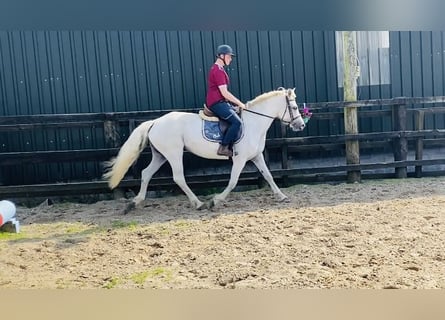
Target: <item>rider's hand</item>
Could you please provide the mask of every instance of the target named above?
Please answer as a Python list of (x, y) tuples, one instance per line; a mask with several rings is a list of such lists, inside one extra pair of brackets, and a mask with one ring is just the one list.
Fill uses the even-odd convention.
[(242, 103), (237, 106), (242, 109), (246, 109), (246, 107), (244, 103)]
[(238, 114), (240, 113), (240, 107), (238, 106), (232, 105), (232, 109)]

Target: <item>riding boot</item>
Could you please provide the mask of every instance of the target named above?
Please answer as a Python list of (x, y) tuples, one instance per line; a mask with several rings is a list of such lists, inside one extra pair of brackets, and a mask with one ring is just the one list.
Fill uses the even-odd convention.
[(218, 149), (217, 154), (220, 155), (231, 157), (233, 156), (233, 154), (232, 150), (230, 150), (228, 145), (224, 145), (226, 146), (220, 144), (219, 148)]

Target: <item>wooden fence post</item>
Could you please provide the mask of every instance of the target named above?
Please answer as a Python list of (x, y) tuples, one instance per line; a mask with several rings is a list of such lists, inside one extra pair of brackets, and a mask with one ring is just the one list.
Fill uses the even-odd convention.
[[(135, 161), (131, 166), (131, 171), (133, 178), (140, 178), (140, 171), (138, 170), (137, 161)], [(135, 119), (129, 119), (128, 122), (128, 135), (127, 140), (128, 138), (136, 127), (136, 123)]]
[[(425, 114), (423, 110), (417, 110), (415, 114), (415, 128), (417, 131), (424, 130), (424, 118)], [(424, 138), (420, 137), (416, 139), (415, 160), (422, 160), (423, 158), (423, 139)], [(419, 166), (415, 166), (415, 177), (419, 177), (418, 178), (422, 177), (422, 167), (420, 164)]]
[[(105, 120), (103, 126), (104, 124), (104, 132), (105, 142), (107, 146), (112, 148), (116, 148), (120, 146), (120, 137), (118, 129), (119, 125), (119, 121)], [(118, 199), (123, 198), (125, 197), (125, 193), (123, 189), (121, 188), (115, 188), (113, 191), (113, 195), (114, 199)]]
[[(344, 77), (343, 81), (344, 93), (344, 101), (357, 101), (357, 86), (358, 70), (355, 39), (355, 33), (348, 31), (343, 31), (343, 51), (344, 55), (343, 59), (344, 65)], [(349, 106), (344, 108), (344, 118), (345, 134), (358, 134), (358, 127), (357, 106)], [(356, 140), (348, 140), (345, 142), (346, 154), (346, 164), (360, 164), (360, 155), (359, 142)], [(347, 171), (347, 183), (361, 182), (361, 171)]]
[[(399, 131), (400, 133), (399, 137), (394, 139), (393, 145), (394, 149), (394, 161), (406, 161), (408, 152), (408, 144), (407, 139), (404, 133), (406, 130), (407, 123), (407, 119), (406, 104), (397, 104), (393, 106), (393, 131)], [(395, 174), (396, 178), (407, 178), (407, 167), (395, 167)]]
[[(357, 107), (345, 107), (344, 112), (345, 134), (357, 134), (358, 132)], [(360, 164), (360, 153), (359, 142), (356, 140), (349, 140), (345, 142), (346, 150), (346, 164)], [(347, 171), (347, 183), (361, 182), (361, 171)]]
[(118, 128), (119, 124), (118, 121), (106, 120), (104, 122), (104, 131), (105, 141), (107, 146), (115, 148), (120, 146), (120, 138)]
[[(282, 169), (288, 169), (288, 147), (287, 143), (286, 143), (282, 145), (281, 150), (281, 163)], [(287, 175), (283, 175), (282, 178), (282, 182), (283, 186), (287, 187), (289, 186), (288, 181), (288, 177)], [(281, 125), (281, 138), (285, 138), (286, 136), (286, 126), (282, 124)]]

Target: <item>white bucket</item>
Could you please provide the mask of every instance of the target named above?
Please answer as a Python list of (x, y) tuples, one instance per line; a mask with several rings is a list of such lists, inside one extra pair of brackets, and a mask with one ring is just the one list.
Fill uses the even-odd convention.
[(12, 219), (15, 216), (16, 212), (16, 208), (14, 204), (14, 203), (11, 202), (6, 200), (2, 200), (1, 202), (0, 200), (0, 226)]

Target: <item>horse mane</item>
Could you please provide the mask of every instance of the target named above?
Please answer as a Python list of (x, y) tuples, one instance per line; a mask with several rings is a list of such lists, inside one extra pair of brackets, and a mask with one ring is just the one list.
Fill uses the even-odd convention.
[(274, 96), (281, 95), (285, 95), (287, 91), (282, 88), (279, 89), (264, 93), (258, 96), (252, 100), (247, 103), (251, 106), (252, 106), (265, 100)]

